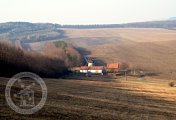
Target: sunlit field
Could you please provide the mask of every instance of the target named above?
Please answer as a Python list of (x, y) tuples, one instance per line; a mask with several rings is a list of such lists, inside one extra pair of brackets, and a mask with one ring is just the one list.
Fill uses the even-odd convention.
[[(85, 119), (89, 120), (94, 119), (116, 119), (123, 120), (127, 119), (140, 120), (174, 120), (176, 117), (176, 98), (175, 91), (176, 93), (176, 88), (169, 86), (169, 80), (152, 79), (147, 77), (142, 80), (135, 78), (129, 77), (126, 81), (123, 77), (114, 79), (107, 79), (99, 77), (97, 80), (92, 80), (91, 77), (87, 80), (71, 79), (44, 79), (48, 88), (48, 96), (47, 101), (44, 107), (39, 111), (35, 114), (31, 115), (20, 115), (10, 109), (5, 100), (4, 94), (1, 94), (1, 99), (0, 104), (3, 109), (0, 110), (0, 115), (2, 119), (38, 119), (69, 119), (76, 120)], [(4, 93), (5, 85), (8, 80), (7, 78), (1, 78), (0, 89), (2, 93)]]

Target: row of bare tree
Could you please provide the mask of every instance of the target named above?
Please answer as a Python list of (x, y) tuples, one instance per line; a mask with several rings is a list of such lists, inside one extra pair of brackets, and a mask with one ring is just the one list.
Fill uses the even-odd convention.
[(78, 64), (74, 62), (78, 60), (76, 59), (79, 59), (79, 54), (74, 48), (70, 47), (70, 49), (68, 46), (68, 50), (64, 51), (65, 50), (53, 49), (47, 50), (46, 54), (41, 54), (41, 53), (25, 51), (21, 49), (10, 45), (5, 43), (0, 43), (0, 76), (9, 76), (9, 77), (17, 73), (26, 71), (33, 72), (43, 77), (59, 77), (67, 73), (68, 71), (68, 67)]

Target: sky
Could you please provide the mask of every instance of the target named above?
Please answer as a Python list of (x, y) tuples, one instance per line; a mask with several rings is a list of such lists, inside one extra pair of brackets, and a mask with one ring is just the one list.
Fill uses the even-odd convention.
[(0, 22), (8, 22), (21, 21), (37, 23), (39, 22), (46, 23), (70, 24), (114, 24), (134, 22), (148, 21), (157, 20), (162, 20), (167, 19), (171, 17), (176, 17), (176, 0), (0, 0)]

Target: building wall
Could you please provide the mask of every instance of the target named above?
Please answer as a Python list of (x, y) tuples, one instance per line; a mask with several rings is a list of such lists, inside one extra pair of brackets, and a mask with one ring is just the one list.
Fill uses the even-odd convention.
[(89, 68), (91, 66), (93, 66), (93, 63), (88, 63)]
[(80, 70), (80, 73), (88, 73), (88, 71), (86, 70)]
[(89, 72), (95, 74), (102, 74), (104, 72), (101, 70), (80, 70), (80, 73), (88, 73)]

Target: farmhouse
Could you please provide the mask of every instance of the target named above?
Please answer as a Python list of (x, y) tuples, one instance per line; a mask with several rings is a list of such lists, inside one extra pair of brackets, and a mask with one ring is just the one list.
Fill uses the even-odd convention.
[(80, 69), (80, 73), (87, 73), (85, 74), (89, 73), (94, 74), (99, 74), (103, 75), (103, 68), (105, 67), (101, 66), (81, 66)]

